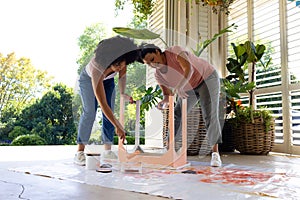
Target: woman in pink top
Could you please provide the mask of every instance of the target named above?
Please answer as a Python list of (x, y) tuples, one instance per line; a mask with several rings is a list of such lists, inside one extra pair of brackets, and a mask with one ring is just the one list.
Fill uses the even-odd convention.
[(180, 98), (177, 100), (174, 112), (175, 116), (175, 136), (181, 130), (180, 126), (181, 124), (181, 98), (187, 98), (188, 102), (188, 112), (192, 109), (199, 99), (206, 125), (209, 143), (212, 147), (212, 154), (211, 165), (218, 167), (222, 165), (222, 163), (218, 151), (218, 143), (222, 143), (221, 132), (221, 126), (219, 118), (220, 83), (220, 80), (217, 72), (213, 66), (206, 61), (185, 50), (185, 49), (179, 46), (174, 46), (167, 48), (163, 53), (160, 48), (152, 44), (142, 44), (140, 47), (140, 56), (144, 63), (155, 69), (155, 77), (162, 90), (164, 97), (162, 101), (157, 105), (158, 109), (162, 109), (168, 107), (169, 95), (177, 94)]

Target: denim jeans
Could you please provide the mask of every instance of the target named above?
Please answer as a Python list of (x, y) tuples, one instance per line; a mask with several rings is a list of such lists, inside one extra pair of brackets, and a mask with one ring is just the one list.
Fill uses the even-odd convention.
[[(187, 99), (187, 113), (189, 113), (196, 104), (200, 100), (201, 109), (203, 117), (207, 129), (208, 145), (212, 146), (218, 143), (222, 143), (222, 112), (220, 112), (222, 108), (220, 105), (220, 80), (218, 75), (216, 71), (207, 78), (207, 79), (194, 89), (187, 92), (189, 96)], [(182, 105), (182, 99), (178, 98), (176, 105), (174, 109), (175, 127), (175, 132), (176, 138), (181, 137), (181, 121), (182, 115), (181, 111)], [(196, 123), (195, 126), (199, 126)]]
[[(98, 103), (93, 90), (91, 79), (84, 68), (80, 75), (79, 82), (79, 86), (82, 103), (82, 114), (81, 114), (78, 128), (77, 143), (80, 144), (87, 144), (90, 138), (91, 133), (92, 129), (95, 119), (97, 111)], [(103, 113), (102, 116), (102, 130), (101, 139), (104, 144), (113, 144), (113, 138), (115, 130), (114, 126), (111, 123)], [(106, 97), (107, 103), (114, 112), (115, 94), (115, 88), (114, 77), (103, 81)]]

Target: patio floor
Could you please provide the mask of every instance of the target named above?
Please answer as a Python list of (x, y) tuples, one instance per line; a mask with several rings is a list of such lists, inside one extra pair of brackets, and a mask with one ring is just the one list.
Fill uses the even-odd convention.
[[(151, 200), (160, 199), (263, 199), (300, 199), (300, 157), (271, 153), (267, 156), (241, 155), (237, 153), (221, 153), (223, 164), (222, 168), (213, 168), (209, 166), (210, 156), (194, 156), (188, 157), (189, 166), (181, 169), (155, 168), (143, 168), (143, 174), (125, 174), (115, 167), (112, 173), (100, 173), (93, 170), (86, 170), (85, 167), (74, 165), (73, 158), (76, 151), (76, 146), (24, 146), (20, 147), (6, 146), (0, 146), (0, 171), (1, 175), (0, 182), (0, 199), (106, 199), (116, 199), (120, 200), (135, 199)], [(92, 152), (102, 152), (102, 146), (90, 145), (86, 150)], [(113, 150), (118, 151), (115, 145)], [(186, 172), (194, 173), (188, 175)]]

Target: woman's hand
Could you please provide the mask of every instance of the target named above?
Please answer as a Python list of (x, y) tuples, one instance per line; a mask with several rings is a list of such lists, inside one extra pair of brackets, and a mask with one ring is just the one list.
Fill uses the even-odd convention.
[(132, 97), (126, 94), (122, 94), (122, 97), (123, 99), (131, 104), (135, 103), (135, 102)]
[(125, 138), (126, 135), (124, 129), (119, 127), (116, 127), (116, 133), (119, 137), (122, 142), (123, 145), (125, 141), (126, 136)]
[(174, 89), (174, 93), (178, 95), (179, 97), (184, 99), (187, 98), (188, 98), (188, 94), (183, 90), (183, 87), (175, 87)]
[(166, 97), (161, 101), (158, 103), (157, 108), (160, 110), (167, 109), (169, 106), (169, 101), (168, 96)]

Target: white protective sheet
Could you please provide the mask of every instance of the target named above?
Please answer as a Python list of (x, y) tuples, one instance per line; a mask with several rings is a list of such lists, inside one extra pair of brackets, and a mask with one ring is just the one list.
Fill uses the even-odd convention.
[[(66, 180), (70, 180), (82, 183), (112, 188), (145, 193), (153, 195), (157, 195), (170, 198), (179, 199), (247, 199), (300, 199), (300, 179), (299, 164), (288, 165), (287, 161), (281, 162), (276, 162), (273, 168), (266, 168), (250, 166), (242, 166), (231, 164), (225, 164), (220, 168), (214, 168), (207, 165), (210, 163), (191, 161), (191, 166), (187, 166), (182, 169), (160, 169), (153, 166), (143, 166), (143, 174), (130, 174), (122, 173), (118, 163), (114, 163), (113, 173), (100, 173), (93, 170), (87, 170), (83, 167), (75, 165), (69, 160), (65, 160), (51, 165), (33, 165), (35, 166), (13, 168), (9, 170), (30, 174), (49, 177)], [(187, 170), (196, 174), (189, 174), (183, 173)]]

